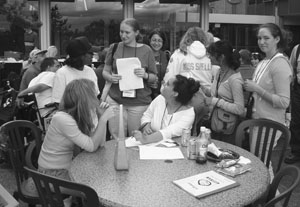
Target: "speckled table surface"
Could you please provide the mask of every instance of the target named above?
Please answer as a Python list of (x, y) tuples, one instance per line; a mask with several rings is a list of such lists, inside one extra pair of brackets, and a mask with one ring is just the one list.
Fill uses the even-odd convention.
[[(268, 170), (262, 162), (252, 154), (238, 147), (223, 142), (213, 141), (217, 146), (224, 149), (230, 149), (251, 160), (252, 169), (248, 172), (231, 179), (240, 183), (240, 186), (233, 188), (199, 199), (192, 196), (173, 184), (172, 181), (183, 178), (214, 169), (215, 163), (209, 162), (203, 165), (199, 165), (193, 160), (184, 159), (167, 162), (163, 160), (139, 160), (139, 152), (136, 148), (127, 149), (129, 164), (129, 171), (116, 171), (114, 167), (114, 163), (115, 141), (108, 141), (104, 148), (98, 149), (95, 153), (82, 152), (73, 160), (70, 172), (76, 182), (82, 183), (92, 187), (97, 193), (101, 203), (107, 206), (132, 206), (141, 207), (146, 206), (150, 207), (163, 206), (173, 207), (180, 206), (207, 206), (212, 207), (243, 206), (249, 204), (259, 198), (267, 189), (270, 180)], [(182, 151), (186, 158), (186, 148), (182, 148)]]

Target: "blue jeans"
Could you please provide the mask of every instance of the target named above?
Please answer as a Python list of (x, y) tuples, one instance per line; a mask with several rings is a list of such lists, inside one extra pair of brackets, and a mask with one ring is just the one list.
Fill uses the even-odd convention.
[[(123, 105), (123, 111), (124, 129), (124, 133), (125, 137), (131, 136), (132, 135), (132, 131), (136, 130), (140, 127), (141, 123), (141, 117), (148, 107), (148, 105), (140, 106), (133, 106)], [(106, 102), (110, 104), (110, 106), (114, 108), (117, 112), (114, 117), (109, 120), (109, 130), (111, 134), (113, 139), (117, 139), (119, 132), (119, 106), (120, 104), (115, 101), (110, 97), (108, 96), (106, 100)]]

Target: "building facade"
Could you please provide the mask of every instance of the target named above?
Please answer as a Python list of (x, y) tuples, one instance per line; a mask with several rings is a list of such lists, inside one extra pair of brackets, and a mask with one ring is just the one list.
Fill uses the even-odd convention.
[[(205, 30), (211, 32), (219, 38), (228, 40), (233, 44), (236, 49), (246, 48), (254, 52), (258, 50), (255, 30), (259, 24), (270, 22), (277, 23), (292, 31), (297, 37), (299, 32), (299, 24), (296, 20), (300, 13), (299, 3), (295, 0), (181, 0), (39, 0), (33, 1), (31, 0), (26, 2), (26, 7), (22, 8), (28, 17), (38, 14), (40, 21), (44, 24), (37, 31), (40, 37), (40, 45), (41, 49), (45, 49), (51, 45), (55, 45), (59, 50), (59, 56), (65, 56), (65, 46), (71, 38), (84, 35), (88, 37), (92, 44), (106, 48), (112, 43), (119, 41), (119, 24), (124, 18), (133, 17), (139, 21), (141, 28), (141, 35), (145, 41), (148, 33), (155, 28), (159, 28), (165, 32), (167, 36), (167, 48), (171, 51), (177, 48), (181, 37), (190, 26), (200, 26)], [(14, 40), (9, 40), (15, 35), (11, 35), (11, 22), (7, 21), (5, 15), (0, 15), (0, 33), (3, 38), (1, 46), (0, 55), (5, 51), (10, 50), (14, 50)], [(8, 3), (12, 3), (17, 0), (7, 0)], [(4, 44), (10, 41), (10, 44)]]

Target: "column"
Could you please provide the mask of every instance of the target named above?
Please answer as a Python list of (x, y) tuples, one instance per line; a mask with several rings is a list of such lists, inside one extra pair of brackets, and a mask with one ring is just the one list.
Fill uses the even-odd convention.
[(48, 0), (40, 0), (39, 3), (39, 16), (40, 20), (43, 24), (41, 28), (40, 29), (40, 44), (41, 48), (39, 49), (47, 49), (50, 45), (50, 31), (51, 27), (50, 8), (50, 1)]
[(202, 0), (201, 3), (200, 13), (201, 17), (200, 19), (201, 27), (204, 31), (208, 31), (209, 29), (209, 0)]
[(123, 0), (123, 17), (126, 18), (133, 18), (134, 16), (134, 0)]

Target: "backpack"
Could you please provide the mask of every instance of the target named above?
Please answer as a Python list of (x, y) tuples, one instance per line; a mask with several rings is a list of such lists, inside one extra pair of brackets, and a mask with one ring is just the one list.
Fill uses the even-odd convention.
[(293, 66), (293, 88), (294, 90), (298, 87), (296, 86), (300, 86), (300, 85), (298, 81), (299, 81), (297, 75), (297, 73), (298, 61), (297, 61), (299, 57), (300, 51), (300, 44), (298, 44), (296, 54), (296, 60), (295, 58), (296, 64), (294, 68)]

